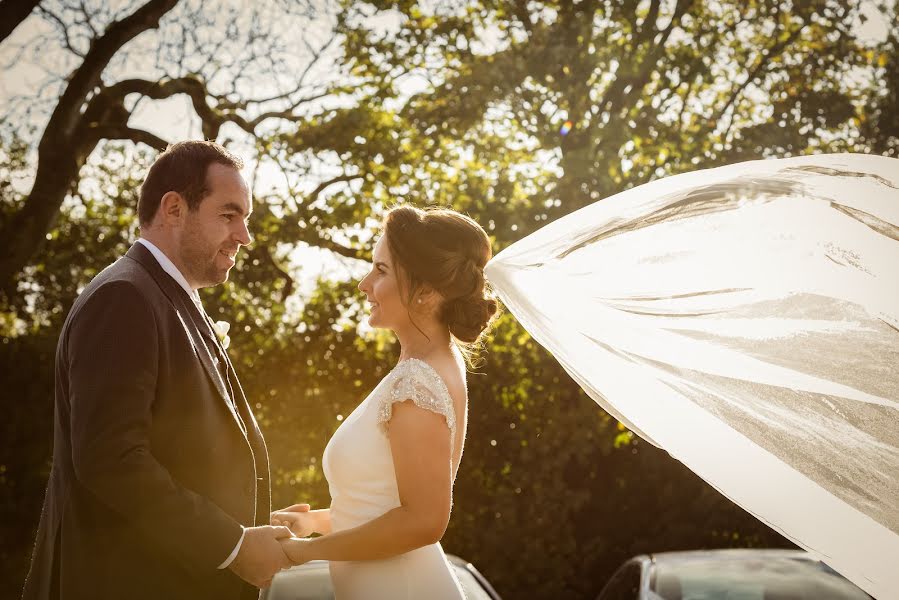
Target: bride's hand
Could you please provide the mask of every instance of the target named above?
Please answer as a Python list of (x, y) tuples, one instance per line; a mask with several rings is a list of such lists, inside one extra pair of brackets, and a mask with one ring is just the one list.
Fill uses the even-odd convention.
[(278, 540), (281, 545), (284, 552), (290, 561), (294, 566), (303, 564), (312, 560), (309, 551), (313, 540), (292, 537), (290, 538), (282, 538)]
[(314, 533), (314, 520), (313, 516), (309, 511), (309, 504), (297, 504), (271, 513), (271, 525), (276, 526), (287, 526), (296, 537), (306, 537)]

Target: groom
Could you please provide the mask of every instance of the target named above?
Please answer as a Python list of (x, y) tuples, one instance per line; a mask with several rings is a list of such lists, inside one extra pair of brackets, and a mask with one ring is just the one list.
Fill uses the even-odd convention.
[(256, 597), (277, 571), (290, 565), (277, 539), (291, 534), (286, 528), (268, 527), (270, 506), (269, 464), (265, 443), (232, 366), (201, 303), (197, 289), (226, 282), (239, 248), (252, 242), (246, 224), (252, 208), (249, 190), (240, 174), (241, 160), (213, 142), (189, 141), (170, 146), (152, 166), (142, 186), (139, 203), (140, 238), (125, 255), (98, 275), (80, 294), (64, 324), (57, 347), (54, 449), (53, 462), (24, 599), (72, 598), (233, 599)]

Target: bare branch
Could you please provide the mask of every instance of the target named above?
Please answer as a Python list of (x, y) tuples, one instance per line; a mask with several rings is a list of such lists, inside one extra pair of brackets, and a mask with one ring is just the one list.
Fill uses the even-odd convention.
[(297, 100), (292, 107), (286, 110), (265, 112), (250, 120), (239, 114), (233, 108), (235, 104), (225, 100), (213, 107), (209, 100), (219, 100), (214, 96), (210, 95), (204, 82), (196, 76), (186, 76), (178, 78), (153, 81), (138, 79), (123, 80), (105, 88), (99, 93), (114, 98), (124, 99), (128, 94), (137, 93), (154, 100), (164, 99), (179, 94), (187, 94), (190, 98), (194, 109), (202, 121), (205, 135), (210, 138), (215, 138), (220, 127), (227, 122), (233, 123), (248, 133), (255, 135), (255, 128), (266, 120), (274, 118), (294, 120), (298, 117), (292, 110), (302, 103), (310, 102), (328, 96), (330, 92), (324, 92)]
[(100, 139), (125, 140), (129, 140), (136, 143), (143, 143), (161, 152), (165, 150), (170, 143), (152, 133), (141, 129), (124, 126), (110, 125), (105, 125), (95, 130), (96, 135)]
[(64, 136), (71, 135), (76, 127), (72, 120), (80, 109), (81, 104), (91, 91), (99, 82), (101, 73), (118, 50), (129, 41), (144, 31), (157, 27), (161, 17), (175, 6), (179, 0), (150, 0), (133, 13), (109, 26), (102, 37), (97, 39), (85, 56), (82, 64), (73, 72), (68, 85), (62, 96), (48, 128), (56, 122), (62, 127)]
[(84, 59), (84, 54), (75, 48), (69, 35), (69, 28), (60, 16), (50, 11), (43, 7), (38, 6), (38, 11), (42, 16), (55, 24), (59, 30), (65, 47), (73, 54)]
[(316, 232), (311, 232), (312, 236), (305, 236), (304, 241), (313, 246), (327, 250), (348, 258), (359, 260), (365, 260), (367, 256), (364, 251), (344, 246)]
[(319, 195), (327, 188), (337, 183), (344, 182), (348, 182), (353, 180), (362, 178), (362, 175), (341, 175), (325, 181), (319, 184), (307, 197), (307, 202), (311, 202), (318, 198)]
[(91, 21), (91, 16), (87, 6), (84, 0), (79, 0), (79, 7), (82, 14), (84, 18), (83, 21), (84, 25), (89, 29), (91, 33), (92, 39), (96, 39), (100, 37), (100, 34)]
[(660, 9), (661, 0), (652, 0), (650, 6), (648, 14), (641, 23), (638, 30), (640, 37), (645, 39), (652, 38), (657, 32), (656, 25)]
[(88, 127), (82, 109), (101, 81), (101, 74), (118, 51), (128, 42), (145, 31), (158, 27), (160, 19), (176, 5), (179, 0), (149, 0), (134, 12), (110, 25), (99, 39), (94, 40), (79, 67), (74, 70), (47, 124), (38, 147), (38, 162), (34, 185), (24, 205), (6, 224), (0, 236), (6, 243), (6, 251), (0, 261), (0, 289), (9, 293), (17, 276), (38, 250), (71, 185), (96, 143), (96, 139), (80, 135)]
[(750, 83), (757, 79), (770, 63), (772, 59), (780, 55), (802, 32), (807, 25), (803, 21), (803, 25), (790, 32), (788, 36), (783, 40), (776, 43), (759, 54), (755, 64), (751, 69), (746, 78), (743, 82), (734, 88), (729, 98), (709, 122), (715, 123), (733, 106), (736, 101), (743, 93)]
[(285, 286), (281, 292), (281, 302), (285, 301), (292, 293), (295, 287), (295, 283), (293, 279), (287, 271), (273, 256), (268, 245), (264, 244), (255, 244), (248, 249), (250, 258), (260, 258), (271, 266), (280, 276), (285, 282)]
[(670, 22), (664, 30), (660, 32), (661, 38), (657, 43), (651, 40), (645, 40), (639, 44), (647, 42), (654, 44), (653, 48), (645, 54), (645, 58), (638, 64), (630, 67), (611, 84), (597, 106), (596, 114), (600, 115), (607, 111), (613, 114), (622, 106), (626, 106), (628, 101), (642, 94), (645, 86), (649, 81), (665, 51), (665, 46), (673, 30), (692, 4), (693, 0), (678, 0)]

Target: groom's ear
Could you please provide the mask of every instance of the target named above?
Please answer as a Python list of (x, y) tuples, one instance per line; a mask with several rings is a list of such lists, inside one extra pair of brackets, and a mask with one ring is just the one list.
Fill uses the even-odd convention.
[(165, 194), (161, 198), (157, 217), (160, 223), (166, 225), (172, 225), (181, 224), (188, 209), (187, 204), (182, 195), (174, 191), (170, 191)]

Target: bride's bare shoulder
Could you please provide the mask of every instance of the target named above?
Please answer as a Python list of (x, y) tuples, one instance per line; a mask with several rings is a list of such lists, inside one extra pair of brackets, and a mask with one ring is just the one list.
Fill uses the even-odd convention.
[(464, 361), (459, 360), (455, 353), (447, 353), (436, 356), (430, 356), (422, 360), (427, 365), (438, 375), (443, 382), (452, 398), (457, 401), (466, 399), (467, 394)]

